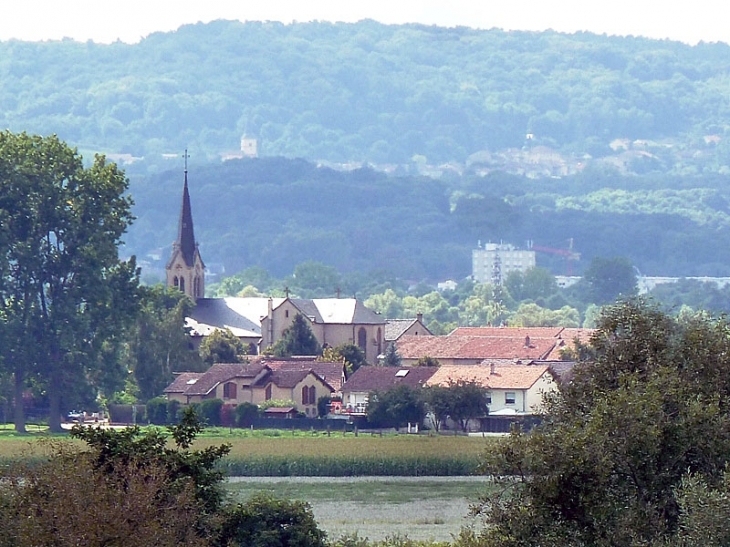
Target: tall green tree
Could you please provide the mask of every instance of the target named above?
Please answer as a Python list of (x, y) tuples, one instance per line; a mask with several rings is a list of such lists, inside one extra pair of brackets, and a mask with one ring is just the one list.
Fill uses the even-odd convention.
[(610, 258), (595, 257), (585, 272), (581, 282), (585, 287), (589, 301), (598, 304), (605, 304), (614, 302), (617, 298), (628, 298), (637, 295), (637, 277), (631, 261), (622, 257)]
[(242, 362), (246, 349), (240, 339), (233, 334), (229, 329), (217, 329), (207, 336), (206, 336), (200, 346), (199, 350), (200, 356), (204, 363), (211, 365), (215, 363), (235, 363)]
[(285, 329), (281, 338), (274, 345), (272, 349), (274, 355), (278, 356), (307, 355), (318, 355), (322, 353), (322, 348), (313, 333), (307, 321), (302, 314), (296, 314), (290, 326)]
[(382, 359), (381, 366), (397, 367), (401, 367), (401, 358), (397, 351), (396, 345), (392, 342), (386, 346), (386, 348)]
[(131, 199), (125, 195), (128, 181), (116, 165), (97, 155), (91, 167), (85, 168), (78, 153), (54, 136), (43, 137), (5, 132), (0, 133), (0, 307), (3, 320), (5, 366), (12, 367), (15, 384), (15, 427), (22, 432), (25, 427), (21, 398), (30, 375), (34, 375), (47, 394), (50, 408), (49, 424), (52, 430), (59, 431), (63, 405), (74, 405), (85, 387), (90, 391), (122, 385), (126, 376), (119, 352), (124, 337), (123, 333), (137, 311), (138, 273), (133, 260), (122, 262), (117, 254), (121, 238), (131, 221)]
[[(679, 539), (682, 523), (701, 523), (702, 515), (683, 514), (683, 507), (692, 508), (691, 484), (703, 484), (722, 495), (730, 450), (730, 326), (727, 321), (700, 314), (676, 319), (640, 301), (631, 301), (605, 308), (589, 347), (581, 353), (586, 359), (575, 366), (573, 380), (547, 401), (543, 425), (527, 435), (516, 432), (485, 458), (484, 470), (503, 487), (497, 495), (484, 498), (485, 528), (478, 541), (483, 546), (562, 545), (659, 545)], [(714, 510), (722, 511), (724, 500)]]
[(141, 287), (141, 310), (131, 330), (128, 345), (128, 367), (133, 372), (139, 392), (139, 400), (146, 401), (161, 394), (163, 390), (173, 379), (173, 372), (202, 370), (203, 366), (198, 353), (192, 350), (192, 340), (185, 325), (185, 318), (193, 308), (193, 302), (179, 290), (158, 285), (148, 287)]

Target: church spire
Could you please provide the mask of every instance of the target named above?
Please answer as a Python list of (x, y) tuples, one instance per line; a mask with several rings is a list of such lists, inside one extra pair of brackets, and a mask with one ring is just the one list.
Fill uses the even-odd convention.
[(185, 162), (183, 195), (180, 213), (177, 239), (173, 244), (172, 255), (166, 266), (166, 277), (167, 287), (176, 287), (194, 300), (204, 297), (205, 283), (205, 267), (202, 261), (197, 244), (195, 240), (187, 176), (188, 172), (187, 165), (188, 154), (186, 149), (184, 154)]
[(184, 155), (185, 162), (183, 195), (179, 221), (177, 242), (175, 244), (180, 249), (184, 261), (187, 266), (192, 267), (194, 263), (196, 246), (188, 185), (188, 177), (187, 160), (189, 156), (186, 149)]

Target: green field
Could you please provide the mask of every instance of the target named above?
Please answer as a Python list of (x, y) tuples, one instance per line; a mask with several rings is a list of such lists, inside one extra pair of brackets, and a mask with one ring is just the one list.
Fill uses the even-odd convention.
[[(454, 476), (475, 474), (482, 455), (495, 440), (487, 438), (446, 435), (442, 436), (412, 435), (333, 434), (329, 436), (324, 432), (231, 430), (219, 428), (206, 431), (195, 443), (194, 449), (225, 443), (232, 445), (230, 455), (223, 461), (223, 469), (232, 476), (306, 476), (409, 475), (413, 476), (450, 475)], [(0, 433), (0, 459), (22, 458), (32, 454), (45, 453), (48, 449), (44, 440), (63, 438), (40, 433), (17, 435), (7, 430)]]

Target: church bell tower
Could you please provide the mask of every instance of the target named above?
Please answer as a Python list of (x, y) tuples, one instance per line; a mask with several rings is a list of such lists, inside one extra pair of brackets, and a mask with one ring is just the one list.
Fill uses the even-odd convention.
[(185, 162), (183, 196), (179, 220), (177, 240), (173, 244), (172, 254), (166, 266), (166, 286), (175, 287), (190, 297), (194, 301), (204, 297), (204, 266), (194, 234), (193, 223), (188, 186), (188, 177), (187, 161), (188, 155), (186, 150), (184, 156)]

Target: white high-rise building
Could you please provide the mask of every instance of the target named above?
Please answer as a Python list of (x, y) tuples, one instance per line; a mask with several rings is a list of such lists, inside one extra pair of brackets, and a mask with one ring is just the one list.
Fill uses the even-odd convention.
[(510, 272), (515, 271), (523, 272), (536, 266), (535, 251), (519, 249), (510, 244), (497, 243), (486, 243), (483, 247), (480, 245), (472, 251), (472, 278), (479, 283), (490, 283), (501, 284), (504, 279)]

